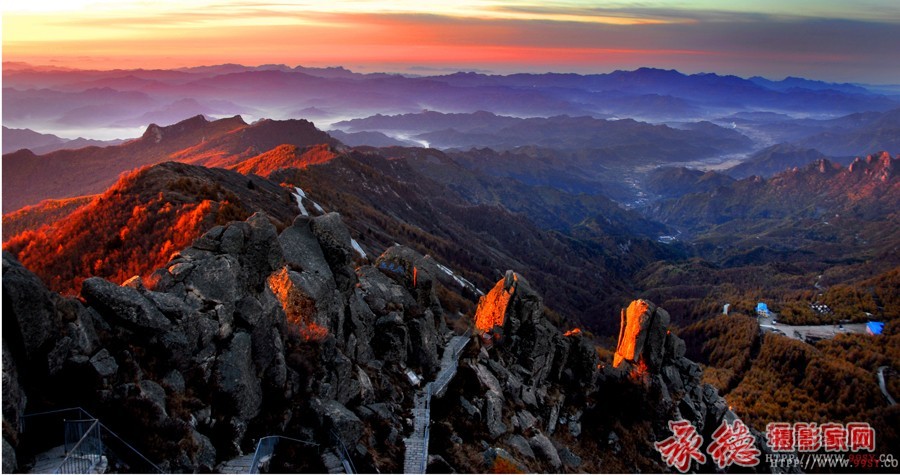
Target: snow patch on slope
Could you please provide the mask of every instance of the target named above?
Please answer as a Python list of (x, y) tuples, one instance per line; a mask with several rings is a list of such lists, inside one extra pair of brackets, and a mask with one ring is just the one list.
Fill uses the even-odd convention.
[(296, 193), (292, 194), (295, 198), (299, 208), (300, 212), (303, 216), (309, 216), (309, 214), (302, 202), (302, 199), (306, 196), (304, 191), (300, 187), (295, 187)]
[(440, 269), (457, 282), (460, 286), (465, 288), (469, 288), (479, 295), (484, 295), (484, 293), (479, 289), (471, 282), (466, 279), (456, 275), (452, 270), (445, 266), (435, 261), (435, 263), (439, 269)]
[(351, 239), (351, 244), (353, 248), (362, 258), (366, 259), (367, 255), (356, 240), (352, 238)]

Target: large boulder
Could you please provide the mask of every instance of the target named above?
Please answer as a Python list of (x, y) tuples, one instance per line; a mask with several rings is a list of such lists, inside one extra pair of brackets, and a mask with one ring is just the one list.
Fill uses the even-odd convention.
[(374, 267), (364, 266), (357, 270), (358, 274), (359, 285), (365, 302), (375, 314), (381, 316), (399, 308), (408, 309), (416, 305), (416, 301), (403, 285), (399, 284)]
[(507, 451), (501, 448), (489, 447), (483, 454), (485, 464), (489, 468), (492, 473), (528, 473), (529, 471), (523, 464)]
[(310, 229), (315, 236), (332, 271), (336, 283), (341, 290), (348, 290), (355, 282), (355, 276), (352, 269), (353, 253), (350, 233), (339, 214), (335, 212), (331, 212), (314, 218), (310, 222)]
[(670, 320), (668, 313), (647, 300), (634, 300), (627, 309), (622, 311), (622, 323), (617, 347), (614, 359), (614, 366), (618, 368), (634, 369), (639, 372), (657, 372), (661, 369), (666, 349), (667, 328)]
[(562, 466), (562, 462), (556, 449), (551, 441), (545, 435), (538, 433), (529, 440), (530, 445), (538, 459), (549, 463), (553, 468), (557, 470)]
[(110, 378), (118, 372), (119, 366), (115, 359), (105, 347), (93, 355), (89, 361), (93, 369), (100, 378)]
[(110, 322), (119, 324), (131, 330), (147, 331), (157, 333), (169, 328), (172, 324), (155, 305), (146, 298), (136, 289), (128, 287), (122, 287), (98, 277), (90, 277), (83, 282), (81, 293), (87, 303), (95, 309), (106, 319)]
[(438, 355), (438, 344), (442, 340), (434, 324), (434, 318), (430, 310), (427, 310), (425, 315), (408, 321), (407, 325), (409, 332), (411, 361), (418, 363), (423, 372), (430, 374), (437, 372), (440, 364), (440, 359)]
[(17, 468), (17, 458), (15, 450), (4, 435), (2, 442), (2, 473), (14, 473)]
[(358, 361), (368, 361), (374, 358), (374, 353), (372, 349), (371, 344), (374, 334), (374, 327), (376, 319), (375, 315), (365, 302), (362, 290), (356, 287), (349, 297), (349, 334), (347, 341), (346, 349), (348, 356), (353, 357)]
[(571, 343), (565, 347), (568, 349), (566, 355), (558, 354), (557, 359), (565, 361), (565, 369), (569, 371), (573, 382), (578, 384), (583, 387), (589, 385), (592, 381), (592, 377), (599, 362), (599, 358), (594, 345), (589, 339), (585, 338), (583, 333), (579, 331), (575, 333), (571, 332), (567, 333), (566, 341)]
[(193, 292), (204, 302), (224, 303), (234, 303), (238, 297), (238, 290), (240, 283), (241, 266), (236, 257), (231, 255), (221, 255), (195, 262), (189, 276), (185, 280), (185, 284), (188, 291)]
[(310, 284), (309, 279), (298, 273), (285, 267), (270, 275), (268, 279), (268, 287), (284, 310), (289, 332), (298, 332), (303, 339), (319, 341), (329, 334), (337, 334), (342, 330), (343, 316), (343, 309), (334, 293), (325, 288), (321, 288)]
[(375, 336), (372, 343), (372, 346), (377, 357), (385, 362), (397, 364), (405, 363), (407, 358), (409, 346), (409, 340), (408, 329), (399, 313), (393, 312), (378, 319), (375, 324)]
[(9, 252), (3, 251), (2, 256), (3, 318), (3, 331), (12, 341), (21, 342), (27, 357), (32, 358), (40, 357), (42, 353), (49, 350), (48, 345), (53, 345), (58, 337), (60, 323), (50, 293), (37, 276), (26, 269)]
[(483, 333), (487, 332), (491, 332), (498, 328), (503, 328), (506, 324), (511, 300), (517, 289), (518, 285), (518, 275), (511, 271), (507, 271), (506, 276), (502, 279), (485, 295), (480, 298), (475, 316), (475, 323), (477, 330)]
[(262, 394), (260, 380), (252, 363), (252, 342), (249, 334), (241, 332), (234, 335), (227, 349), (217, 358), (214, 374), (214, 383), (217, 390), (230, 405), (234, 414), (244, 420), (250, 420), (259, 413), (262, 400)]
[(507, 432), (508, 428), (503, 422), (503, 410), (504, 400), (501, 394), (493, 391), (488, 391), (486, 395), (485, 410), (485, 424), (491, 438), (495, 439)]
[(513, 361), (525, 369), (528, 376), (526, 383), (533, 387), (542, 386), (553, 374), (554, 368), (560, 369), (562, 361), (556, 361), (567, 353), (566, 343), (560, 332), (543, 314), (543, 302), (539, 295), (532, 289), (526, 279), (513, 271), (507, 271), (505, 275), (488, 294), (481, 298), (476, 314), (476, 328), (482, 332), (487, 332), (494, 335), (494, 340), (501, 342), (501, 351), (510, 355)]
[(346, 447), (355, 447), (357, 443), (363, 434), (364, 428), (362, 421), (351, 411), (341, 403), (335, 400), (314, 400), (312, 404), (313, 408), (321, 418), (324, 429), (333, 432)]
[(156, 423), (159, 424), (169, 417), (166, 408), (166, 394), (164, 388), (157, 383), (151, 380), (142, 380), (137, 384), (139, 391), (138, 396), (140, 400), (145, 401), (152, 410), (156, 418)]
[(517, 451), (521, 455), (529, 459), (535, 459), (535, 454), (527, 439), (520, 435), (516, 434), (507, 437), (505, 441), (508, 445)]
[[(246, 222), (250, 229), (244, 228), (244, 246), (239, 257), (243, 270), (241, 282), (248, 291), (260, 291), (263, 287), (269, 274), (280, 267), (283, 261), (283, 252), (278, 240), (277, 230), (265, 213), (257, 212), (248, 218)], [(243, 223), (231, 223), (238, 226)]]
[(196, 448), (192, 462), (197, 471), (202, 473), (204, 472), (209, 473), (213, 471), (216, 461), (216, 449), (209, 438), (195, 430), (192, 430), (192, 440), (193, 444)]
[(333, 281), (333, 275), (317, 238), (313, 233), (310, 224), (311, 218), (302, 215), (297, 217), (291, 226), (287, 228), (280, 234), (278, 239), (281, 245), (286, 263), (293, 270), (300, 272), (308, 272)]
[[(2, 342), (2, 413), (4, 424), (2, 443), (2, 467), (3, 473), (13, 473), (17, 467), (17, 462), (15, 449), (9, 441), (8, 437), (14, 440), (23, 417), (27, 400), (26, 395), (19, 381), (17, 369), (13, 358), (7, 346), (5, 338)], [(7, 424), (10, 429), (9, 434), (6, 428)]]
[(317, 323), (325, 328), (339, 340), (343, 341), (346, 299), (342, 293), (337, 290), (333, 272), (330, 268), (320, 245), (310, 226), (310, 217), (300, 216), (278, 237), (284, 251), (287, 268), (291, 270), (291, 278), (293, 285), (306, 296), (315, 302)]

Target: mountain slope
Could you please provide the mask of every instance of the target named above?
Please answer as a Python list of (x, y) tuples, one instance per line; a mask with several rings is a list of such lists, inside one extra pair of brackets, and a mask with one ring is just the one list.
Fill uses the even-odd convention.
[(339, 143), (306, 121), (263, 121), (248, 125), (239, 116), (213, 121), (198, 116), (163, 128), (152, 123), (140, 138), (115, 146), (99, 148), (92, 147), (76, 150), (62, 150), (39, 156), (25, 150), (3, 156), (4, 214), (48, 198), (64, 198), (101, 192), (114, 183), (121, 173), (143, 166), (173, 160), (212, 166), (226, 166), (260, 154), (282, 144), (291, 144), (304, 147), (325, 143), (335, 145)]
[[(573, 196), (555, 190), (532, 187), (505, 180), (475, 175), (452, 162), (447, 156), (432, 149), (391, 149), (384, 151), (388, 158), (376, 151), (354, 151), (320, 165), (279, 171), (268, 176), (274, 181), (298, 186), (328, 211), (335, 210), (348, 218), (348, 224), (367, 249), (384, 249), (398, 242), (434, 256), (483, 289), (503, 268), (527, 269), (536, 288), (548, 292), (548, 306), (604, 332), (614, 332), (615, 318), (602, 310), (604, 304), (620, 301), (629, 287), (627, 274), (649, 260), (669, 254), (654, 241), (661, 229), (656, 225), (641, 226), (644, 220), (601, 197)], [(577, 238), (570, 234), (583, 220), (595, 217), (598, 225), (582, 232)]]
[(303, 148), (293, 145), (284, 144), (274, 148), (255, 157), (243, 161), (229, 168), (242, 174), (254, 174), (262, 176), (267, 176), (278, 170), (288, 168), (303, 168), (307, 166), (328, 162), (337, 155), (331, 147), (324, 144)]
[(30, 149), (46, 147), (61, 146), (66, 140), (51, 134), (43, 134), (27, 129), (18, 129), (2, 126), (2, 137), (3, 141), (2, 152), (4, 154), (22, 149)]
[(65, 218), (79, 208), (93, 201), (96, 195), (84, 196), (60, 200), (45, 200), (36, 205), (28, 206), (11, 213), (4, 214), (2, 218), (3, 232), (3, 242), (11, 237), (22, 233), (28, 230), (36, 230), (44, 226), (53, 224)]
[(119, 283), (135, 275), (145, 275), (167, 261), (172, 253), (185, 246), (214, 225), (245, 218), (255, 211), (263, 209), (282, 227), (291, 221), (296, 212), (296, 205), (286, 191), (265, 180), (220, 169), (211, 169), (170, 162), (139, 170), (124, 176), (111, 188), (54, 225), (24, 232), (9, 239), (3, 246), (38, 275), (54, 290), (65, 293), (77, 292), (85, 278), (100, 276)]
[(898, 160), (884, 153), (843, 167), (823, 160), (805, 167), (786, 171), (767, 180), (757, 177), (745, 179), (705, 192), (689, 194), (659, 202), (648, 207), (649, 214), (681, 232), (678, 239), (695, 258), (687, 261), (657, 262), (645, 268), (637, 278), (646, 290), (641, 296), (661, 303), (687, 319), (684, 324), (720, 311), (724, 303), (731, 303), (734, 311), (754, 312), (756, 302), (784, 303), (806, 308), (831, 286), (855, 283), (899, 267), (898, 245), (900, 241), (900, 186), (895, 172)]
[(789, 144), (777, 144), (755, 153), (739, 164), (726, 170), (725, 173), (732, 177), (740, 179), (755, 175), (767, 178), (794, 167), (804, 167), (813, 162), (827, 158), (824, 154), (814, 149), (807, 149)]
[(651, 213), (665, 222), (676, 222), (686, 226), (706, 226), (744, 219), (767, 219), (808, 217), (827, 219), (830, 213), (848, 213), (856, 218), (886, 217), (895, 213), (900, 203), (900, 182), (895, 171), (899, 159), (893, 158), (886, 151), (878, 155), (870, 155), (865, 160), (857, 159), (846, 168), (823, 159), (803, 167), (786, 171), (767, 180), (753, 178), (737, 181), (730, 186), (707, 192), (687, 195), (676, 201), (669, 201), (657, 206)]
[[(854, 155), (859, 156), (876, 153), (882, 150), (897, 150), (900, 146), (900, 109), (893, 109), (879, 114), (857, 114), (847, 117), (842, 124), (830, 128), (820, 133), (815, 134), (798, 141), (799, 145), (819, 150), (826, 154), (838, 156)], [(858, 116), (855, 125), (850, 121)]]
[(713, 171), (705, 172), (684, 167), (659, 167), (646, 174), (642, 181), (643, 188), (649, 192), (661, 198), (670, 198), (682, 196), (687, 194), (711, 192), (719, 187), (731, 185), (735, 181), (728, 176)]

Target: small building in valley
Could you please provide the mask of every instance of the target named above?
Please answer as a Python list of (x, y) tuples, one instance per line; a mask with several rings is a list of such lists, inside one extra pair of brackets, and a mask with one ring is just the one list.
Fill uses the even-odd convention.
[(884, 327), (884, 322), (869, 322), (866, 326), (866, 332), (871, 335), (881, 335), (883, 331)]

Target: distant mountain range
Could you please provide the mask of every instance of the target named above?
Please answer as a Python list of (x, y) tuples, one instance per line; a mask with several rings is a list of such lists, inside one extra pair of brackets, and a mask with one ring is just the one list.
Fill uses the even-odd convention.
[(278, 119), (308, 117), (324, 123), (379, 114), (409, 114), (429, 110), (451, 113), (471, 113), (481, 110), (515, 117), (590, 116), (596, 118), (633, 118), (649, 121), (712, 119), (746, 111), (776, 111), (794, 117), (831, 117), (866, 111), (886, 111), (900, 106), (896, 98), (882, 95), (858, 85), (834, 84), (797, 78), (778, 81), (711, 74), (686, 75), (677, 71), (647, 68), (592, 75), (562, 74), (517, 74), (502, 76), (467, 73), (412, 78), (394, 74), (358, 74), (342, 68), (292, 68), (282, 65), (257, 66), (223, 65), (175, 70), (125, 70), (101, 71), (36, 68), (12, 63), (3, 69), (4, 125), (54, 133), (65, 128), (80, 127), (123, 128), (150, 123), (171, 123), (202, 113), (216, 118), (237, 115)]
[[(665, 183), (694, 182), (684, 187), (672, 186), (680, 191), (650, 206), (648, 215), (682, 232), (705, 257), (734, 265), (747, 265), (786, 252), (779, 259), (783, 261), (824, 259), (836, 262), (866, 262), (874, 256), (881, 256), (875, 261), (889, 269), (898, 260), (896, 246), (900, 239), (900, 218), (896, 211), (900, 206), (900, 181), (896, 172), (900, 159), (883, 152), (863, 159), (857, 158), (848, 167), (822, 159), (802, 167), (796, 167), (766, 179), (756, 176), (737, 181), (712, 172), (704, 175), (679, 169), (659, 169), (652, 180), (664, 189)], [(708, 187), (702, 186), (702, 182), (715, 184)]]
[(629, 119), (607, 120), (584, 116), (578, 117), (562, 116), (522, 119), (497, 115), (482, 111), (469, 114), (447, 114), (430, 112), (389, 116), (378, 115), (366, 118), (339, 122), (333, 126), (352, 132), (369, 131), (400, 134), (442, 149), (483, 147), (504, 150), (525, 146), (534, 146), (567, 151), (585, 149), (630, 150), (632, 157), (647, 154), (665, 159), (699, 157), (748, 149), (752, 142), (737, 132), (708, 123), (702, 126), (677, 129), (662, 125), (654, 125)]
[(120, 140), (111, 140), (107, 141), (87, 139), (81, 137), (74, 139), (66, 139), (50, 134), (44, 134), (27, 129), (12, 129), (2, 126), (2, 153), (4, 154), (24, 149), (28, 149), (37, 154), (43, 154), (63, 149), (75, 149), (93, 146), (103, 146), (116, 145), (123, 142)]

